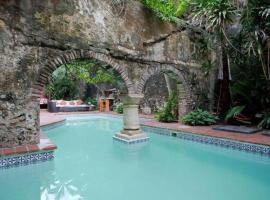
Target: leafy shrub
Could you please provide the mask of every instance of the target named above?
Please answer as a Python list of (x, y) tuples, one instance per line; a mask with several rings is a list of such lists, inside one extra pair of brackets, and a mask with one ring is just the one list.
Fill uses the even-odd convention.
[(141, 0), (141, 1), (144, 5), (152, 10), (158, 16), (162, 19), (166, 21), (176, 22), (178, 17), (181, 18), (188, 10), (190, 6), (191, 0), (183, 0), (179, 1), (169, 0)]
[(123, 112), (123, 103), (118, 103), (116, 106), (116, 112), (122, 114)]
[(90, 104), (93, 105), (97, 110), (98, 106), (98, 103), (96, 98), (91, 98), (89, 97), (85, 99), (84, 102), (88, 103), (86, 104)]
[(263, 118), (263, 119), (258, 125), (258, 127), (263, 128), (270, 129), (270, 112), (268, 113), (264, 113)]
[(59, 100), (62, 99), (67, 100), (71, 100), (78, 99), (79, 97), (79, 92), (78, 81), (72, 77), (69, 76), (65, 67), (63, 66), (62, 66), (58, 68), (53, 72), (52, 79), (48, 85), (46, 87), (46, 96), (47, 96), (51, 99)]
[(241, 113), (245, 108), (245, 106), (235, 106), (230, 109), (229, 110), (226, 115), (225, 118), (226, 121), (228, 121), (228, 120), (233, 118), (237, 115)]
[(207, 111), (204, 111), (200, 109), (197, 110), (192, 112), (191, 112), (184, 116), (182, 120), (184, 124), (193, 125), (191, 126), (202, 125), (208, 125), (215, 124), (217, 119), (218, 119), (217, 117), (211, 114)]
[[(149, 8), (158, 16), (165, 21), (175, 21), (176, 17), (177, 7), (173, 1), (171, 0), (142, 0), (142, 2), (145, 6)], [(179, 12), (180, 14), (180, 9)], [(182, 10), (181, 13), (183, 12)]]
[(169, 98), (167, 103), (166, 104), (165, 108), (158, 112), (156, 116), (156, 119), (161, 122), (172, 122), (177, 121), (178, 113), (178, 99), (176, 94), (171, 94)]
[(181, 0), (177, 9), (176, 13), (175, 13), (177, 17), (180, 17), (184, 15), (187, 11), (190, 5), (190, 0)]
[(61, 78), (63, 77), (57, 78), (59, 77), (55, 78), (54, 78), (53, 82), (50, 83), (46, 88), (46, 94), (50, 99), (54, 99), (58, 100), (62, 99), (67, 100), (71, 100), (78, 99), (79, 97), (79, 90), (77, 82), (70, 79), (71, 78), (65, 77)]
[(157, 113), (156, 118), (158, 121), (163, 122), (173, 122), (177, 120), (177, 119), (171, 112), (167, 112), (166, 108), (165, 110), (163, 110)]

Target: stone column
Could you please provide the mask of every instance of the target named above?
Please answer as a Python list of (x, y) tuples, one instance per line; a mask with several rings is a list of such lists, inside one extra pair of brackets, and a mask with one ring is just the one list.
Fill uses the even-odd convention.
[(123, 103), (123, 115), (124, 113), (123, 120), (123, 130), (118, 133), (114, 136), (115, 139), (120, 140), (126, 143), (135, 143), (147, 141), (149, 138), (140, 128), (138, 110), (140, 100), (144, 97), (140, 94), (127, 94), (129, 95), (122, 96), (121, 99)]
[(187, 104), (186, 93), (184, 89), (184, 86), (182, 84), (178, 84), (177, 86), (178, 90), (178, 110), (179, 118), (179, 122), (181, 122), (183, 116), (187, 114), (188, 111), (187, 106), (188, 106)]

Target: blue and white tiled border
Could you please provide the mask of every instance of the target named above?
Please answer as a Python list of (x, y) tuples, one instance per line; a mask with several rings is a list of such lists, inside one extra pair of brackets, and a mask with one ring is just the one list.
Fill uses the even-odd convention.
[(113, 135), (113, 139), (123, 143), (126, 144), (130, 144), (128, 145), (132, 144), (136, 144), (145, 142), (149, 141), (149, 137), (142, 138), (130, 140), (125, 140), (125, 139), (114, 136)]
[(269, 156), (270, 158), (270, 146), (260, 145), (256, 144), (248, 143), (232, 140), (214, 137), (208, 136), (198, 135), (190, 133), (186, 133), (169, 129), (159, 128), (142, 125), (141, 127), (143, 131), (148, 132), (156, 133), (157, 134), (176, 137), (185, 140), (193, 141), (208, 144), (214, 145), (226, 148), (234, 149), (238, 150), (243, 151), (260, 154), (265, 156)]
[(39, 162), (50, 160), (52, 160), (54, 157), (54, 152), (52, 151), (47, 151), (45, 152), (41, 152), (25, 154), (21, 154), (13, 155), (9, 157), (0, 157), (0, 169), (2, 169), (14, 167), (18, 166), (27, 165), (34, 163)]

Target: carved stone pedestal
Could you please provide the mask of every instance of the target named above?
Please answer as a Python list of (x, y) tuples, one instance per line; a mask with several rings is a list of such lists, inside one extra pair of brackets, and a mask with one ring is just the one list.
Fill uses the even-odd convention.
[(124, 126), (122, 131), (120, 131), (120, 133), (115, 134), (114, 139), (126, 143), (131, 144), (148, 141), (149, 137), (144, 133), (142, 131), (140, 128), (138, 110), (139, 103), (140, 101), (143, 97), (143, 95), (134, 94), (130, 94), (128, 95), (122, 96), (123, 108), (123, 114), (124, 114), (123, 118), (123, 122)]

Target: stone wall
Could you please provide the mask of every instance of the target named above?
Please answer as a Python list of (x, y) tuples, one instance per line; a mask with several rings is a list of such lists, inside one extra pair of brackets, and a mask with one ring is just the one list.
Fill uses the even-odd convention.
[(168, 98), (168, 90), (167, 88), (165, 79), (163, 74), (158, 74), (151, 77), (150, 77), (145, 86), (144, 91), (144, 97), (140, 104), (140, 111), (144, 114), (150, 114), (154, 113), (160, 109), (160, 108), (164, 107), (166, 99)]
[[(153, 114), (155, 113), (164, 107), (169, 95), (167, 84), (163, 72), (159, 74), (153, 75), (153, 76), (149, 78), (145, 85), (143, 93), (144, 97), (140, 103), (140, 112), (144, 114)], [(173, 91), (177, 93), (177, 85), (175, 81), (171, 80), (170, 79), (170, 84), (172, 88)]]
[[(109, 64), (120, 73), (125, 82), (130, 93), (142, 93), (146, 81), (153, 75), (168, 68), (177, 73), (184, 86), (188, 108), (197, 100), (192, 81), (200, 81), (201, 73), (199, 68), (203, 60), (197, 50), (197, 43), (190, 38), (192, 31), (185, 29), (180, 29), (171, 24), (162, 22), (149, 11), (143, 7), (139, 1), (127, 1), (124, 14), (116, 11), (120, 8), (113, 8), (110, 0), (50, 0), (46, 1), (32, 0), (2, 0), (0, 4), (0, 126), (0, 147), (14, 146), (16, 145), (38, 143), (39, 139), (39, 95), (42, 88), (55, 69), (62, 64), (78, 58), (94, 58)], [(204, 87), (208, 89), (209, 81), (203, 79)]]

